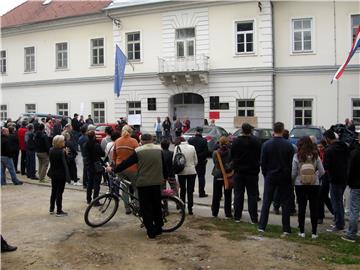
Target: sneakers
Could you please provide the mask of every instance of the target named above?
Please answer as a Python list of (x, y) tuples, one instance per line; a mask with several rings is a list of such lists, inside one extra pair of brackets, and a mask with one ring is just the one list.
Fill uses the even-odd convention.
[(318, 237), (318, 235), (316, 234), (312, 234), (311, 239), (317, 239)]
[(234, 219), (235, 223), (240, 223), (240, 219), (235, 219), (237, 218)]
[(299, 237), (304, 238), (305, 238), (305, 233), (303, 233), (299, 232), (298, 235)]
[(56, 213), (56, 217), (61, 217), (66, 216), (69, 214), (67, 212), (61, 211)]
[(281, 236), (281, 238), (284, 238), (290, 235), (290, 233), (288, 232), (283, 232)]
[(342, 229), (340, 229), (335, 226), (331, 225), (332, 226), (328, 229), (325, 230), (328, 232), (335, 232), (333, 233), (339, 232), (344, 230)]
[(76, 186), (81, 186), (83, 185), (79, 182), (74, 182), (73, 185)]
[(348, 242), (355, 243), (356, 241), (356, 240), (352, 238), (347, 235), (345, 235), (341, 237), (341, 239)]
[(259, 233), (264, 233), (266, 231), (263, 229), (259, 228), (257, 229)]
[(54, 210), (50, 209), (49, 212), (50, 215), (54, 215)]
[(21, 181), (17, 181), (19, 182), (15, 182), (14, 185), (23, 185), (23, 182)]

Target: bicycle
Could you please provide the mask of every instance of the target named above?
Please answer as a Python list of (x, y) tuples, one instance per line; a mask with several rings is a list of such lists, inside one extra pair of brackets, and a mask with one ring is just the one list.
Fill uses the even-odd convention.
[[(99, 227), (110, 221), (114, 216), (118, 209), (120, 200), (124, 200), (123, 196), (126, 194), (129, 196), (129, 201), (128, 205), (133, 215), (139, 219), (143, 228), (143, 223), (139, 203), (139, 199), (128, 190), (131, 186), (131, 182), (122, 177), (113, 177), (113, 175), (109, 174), (108, 181), (109, 191), (106, 193), (94, 199), (88, 206), (84, 214), (84, 218), (87, 225), (93, 227)], [(172, 232), (179, 228), (183, 223), (185, 219), (185, 206), (181, 199), (174, 195), (174, 191), (170, 189), (163, 189), (161, 196), (161, 204), (163, 220), (164, 224), (163, 228), (163, 232)]]

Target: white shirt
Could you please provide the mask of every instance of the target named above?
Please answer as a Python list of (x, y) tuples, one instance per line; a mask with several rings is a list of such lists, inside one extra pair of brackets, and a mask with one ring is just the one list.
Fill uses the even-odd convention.
[(178, 147), (180, 147), (181, 152), (184, 154), (186, 161), (186, 165), (184, 169), (181, 173), (178, 173), (178, 175), (191, 175), (196, 174), (196, 171), (195, 166), (197, 165), (198, 161), (196, 152), (195, 147), (189, 144), (187, 143), (189, 142), (181, 142), (181, 144), (180, 145), (175, 147), (174, 152), (173, 159), (173, 161)]
[(108, 143), (107, 144), (105, 148), (105, 154), (108, 158), (109, 159), (109, 163), (113, 163), (113, 161), (112, 156), (113, 158), (114, 142), (112, 141)]

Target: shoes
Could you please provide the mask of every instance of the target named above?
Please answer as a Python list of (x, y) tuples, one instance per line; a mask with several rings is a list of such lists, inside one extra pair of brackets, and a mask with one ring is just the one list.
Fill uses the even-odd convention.
[(343, 231), (343, 227), (342, 229), (337, 228), (336, 226), (332, 225), (331, 228), (325, 230), (328, 232), (336, 232), (334, 233), (338, 232)]
[(147, 239), (151, 241), (152, 241), (156, 240), (156, 236), (154, 235), (149, 236), (148, 234)]
[(34, 177), (30, 177), (30, 179), (35, 180), (39, 180), (39, 178), (35, 176)]
[(41, 183), (46, 183), (45, 179), (42, 179), (38, 181)]
[(281, 238), (284, 238), (290, 235), (290, 233), (288, 232), (283, 232), (281, 236)]
[(262, 200), (261, 199), (260, 197), (257, 197), (257, 200), (258, 202)]
[(6, 240), (4, 244), (2, 242), (1, 251), (2, 252), (11, 252), (17, 250), (17, 247), (16, 246), (12, 246), (8, 244), (7, 244)]
[(316, 234), (312, 234), (311, 238), (313, 239), (317, 239), (318, 237), (318, 235)]
[(126, 210), (125, 214), (128, 215), (132, 214), (132, 212), (129, 208), (128, 210)]
[(278, 208), (274, 208), (273, 210), (276, 215), (280, 215), (280, 212)]
[(73, 185), (76, 186), (81, 186), (83, 185), (79, 182), (74, 182)]
[(323, 219), (318, 219), (317, 222), (317, 224), (323, 224)]
[(95, 202), (93, 205), (94, 207), (98, 207), (102, 205), (99, 201)]
[(20, 170), (19, 172), (17, 169), (16, 174), (20, 174)]
[(155, 234), (156, 236), (161, 235), (163, 231), (161, 227), (160, 229), (156, 229)]
[(208, 197), (208, 194), (204, 193), (203, 194), (199, 194), (200, 199), (201, 198)]
[[(225, 219), (232, 219), (234, 217), (231, 215), (227, 215), (226, 214)], [(217, 215), (216, 216), (217, 218)]]
[(50, 215), (54, 215), (54, 210), (52, 209), (50, 209), (49, 212)]
[(23, 185), (23, 182), (21, 181), (17, 181), (19, 182), (15, 182), (14, 185)]
[(191, 210), (189, 210), (188, 213), (188, 215), (193, 215), (193, 211)]
[(303, 233), (299, 232), (298, 235), (299, 237), (304, 238), (305, 238), (305, 233)]
[(266, 231), (263, 229), (259, 228), (257, 229), (259, 233), (264, 233)]
[(56, 213), (56, 217), (61, 217), (66, 216), (69, 214), (67, 212), (61, 211)]
[(356, 240), (348, 236), (349, 235), (345, 235), (341, 237), (342, 240), (347, 241), (353, 243), (357, 242), (356, 241)]
[(240, 223), (240, 219), (235, 218), (235, 220), (234, 218), (235, 223)]
[(258, 224), (258, 220), (251, 220), (251, 222), (249, 223), (253, 224), (251, 225)]

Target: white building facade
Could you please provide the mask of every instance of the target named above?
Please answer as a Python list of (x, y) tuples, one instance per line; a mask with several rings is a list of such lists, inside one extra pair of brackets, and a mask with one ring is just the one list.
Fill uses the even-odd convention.
[[(283, 121), (289, 129), (296, 124), (308, 124), (328, 126), (347, 117), (360, 120), (359, 53), (355, 56), (340, 81), (330, 85), (330, 81), (338, 66), (344, 61), (350, 48), (352, 27), (357, 24), (360, 10), (357, 2), (303, 4), (299, 2), (243, 1), (223, 2), (155, 1), (150, 3), (126, 4), (116, 2), (98, 14), (67, 18), (2, 29), (1, 61), (2, 65), (2, 82), (1, 117), (17, 117), (20, 113), (35, 111), (40, 113), (91, 114), (97, 122), (113, 122), (122, 117), (136, 114), (140, 116), (142, 129), (152, 132), (156, 117), (190, 119), (193, 126), (202, 125), (205, 119), (216, 119), (216, 123), (229, 131), (235, 131), (243, 121), (248, 121), (261, 128), (271, 127), (274, 121)], [(114, 57), (115, 45), (119, 45), (131, 64), (127, 64), (120, 96), (116, 97), (113, 91)]]

